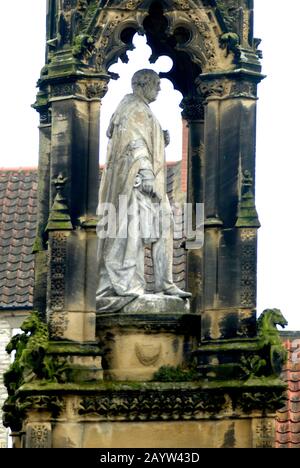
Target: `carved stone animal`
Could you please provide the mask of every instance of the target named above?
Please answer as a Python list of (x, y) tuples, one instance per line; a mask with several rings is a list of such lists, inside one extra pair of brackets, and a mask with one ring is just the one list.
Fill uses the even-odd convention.
[(280, 374), (287, 358), (287, 352), (282, 343), (277, 326), (278, 325), (284, 328), (288, 323), (279, 309), (266, 309), (258, 319), (257, 323), (258, 331), (258, 338), (266, 354), (267, 365), (271, 374)]

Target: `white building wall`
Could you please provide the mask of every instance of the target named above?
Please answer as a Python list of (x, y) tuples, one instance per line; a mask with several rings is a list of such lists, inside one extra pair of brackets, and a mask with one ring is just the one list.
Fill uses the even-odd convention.
[(4, 448), (11, 447), (11, 441), (8, 435), (9, 431), (2, 425), (2, 407), (7, 397), (7, 393), (4, 384), (3, 376), (5, 371), (9, 368), (11, 361), (11, 356), (7, 354), (5, 348), (13, 335), (20, 332), (21, 325), (31, 311), (16, 311), (12, 312), (4, 311), (0, 312), (0, 448)]
[(0, 448), (8, 448), (8, 430), (3, 426), (2, 421), (2, 408), (7, 395), (3, 380), (3, 374), (8, 368), (10, 364), (10, 356), (6, 353), (5, 349), (11, 337), (11, 327), (8, 321), (5, 319), (0, 318)]

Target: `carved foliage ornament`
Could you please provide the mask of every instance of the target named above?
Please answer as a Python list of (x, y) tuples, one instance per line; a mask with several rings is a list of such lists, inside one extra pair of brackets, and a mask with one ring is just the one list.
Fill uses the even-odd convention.
[(250, 413), (255, 410), (260, 410), (263, 414), (269, 412), (274, 412), (283, 407), (286, 401), (286, 397), (282, 389), (277, 391), (259, 391), (254, 393), (252, 392), (247, 392), (240, 395), (235, 404), (240, 407), (244, 413)]
[(182, 115), (184, 119), (188, 121), (199, 120), (203, 120), (204, 118), (204, 102), (203, 98), (196, 96), (198, 97), (188, 97), (184, 98), (180, 105), (180, 106), (183, 110)]
[[(97, 72), (106, 72), (110, 65), (120, 57), (126, 62), (125, 53), (133, 47), (130, 43), (126, 43), (121, 40), (122, 31), (127, 28), (134, 29), (138, 32), (144, 33), (143, 23), (145, 18), (148, 14), (147, 10), (139, 10), (136, 2), (132, 1), (121, 5), (129, 11), (117, 11), (107, 8), (101, 10), (96, 24), (80, 33), (75, 39), (74, 48), (74, 55), (82, 59), (91, 67), (95, 67)], [(184, 44), (177, 44), (176, 49), (186, 51), (191, 57), (193, 61), (208, 70), (215, 70), (218, 66), (219, 56), (225, 57), (225, 52), (220, 48), (218, 36), (221, 31), (213, 12), (210, 18), (204, 9), (191, 9), (188, 1), (176, 1), (177, 11), (167, 9), (164, 14), (168, 24), (167, 35), (172, 35), (177, 27), (186, 26), (191, 34), (190, 39)]]
[[(98, 2), (94, 0), (63, 0), (56, 15), (58, 19), (58, 34), (56, 38), (52, 38), (60, 48), (67, 44), (74, 47), (74, 56), (81, 55), (84, 60), (88, 61), (90, 66), (96, 66), (98, 70), (105, 70), (105, 60), (113, 53), (116, 59), (124, 54), (129, 47), (121, 41), (117, 30), (120, 23), (122, 23), (122, 30), (127, 27), (143, 32), (143, 21), (148, 12), (143, 1), (139, 0), (125, 0), (121, 2)], [(219, 36), (224, 32), (236, 34), (235, 25), (243, 22), (248, 24), (245, 18), (238, 20), (241, 13), (240, 2), (236, 0), (209, 2), (202, 2), (186, 0), (175, 0), (166, 5), (165, 12), (170, 28), (174, 31), (174, 22), (181, 26), (183, 22), (187, 24), (193, 24), (197, 32), (187, 49), (195, 63), (202, 62), (203, 68), (212, 70), (218, 67), (220, 57), (225, 57), (218, 43)], [(94, 39), (97, 43), (95, 47), (93, 43)], [(249, 16), (247, 10), (245, 16)]]
[(224, 95), (225, 89), (225, 84), (223, 80), (218, 80), (217, 79), (207, 82), (200, 83), (200, 89), (201, 95), (205, 98), (219, 96), (217, 97), (221, 97)]
[(214, 34), (211, 25), (205, 12), (204, 11), (200, 13), (190, 12), (187, 15), (188, 19), (194, 23), (196, 27), (199, 35), (196, 41), (202, 43), (202, 50), (209, 69), (213, 69), (217, 68), (217, 53), (215, 44), (213, 38)]
[[(123, 0), (125, 1), (121, 1), (117, 8), (119, 8), (127, 10), (134, 10), (136, 9), (144, 3), (143, 0)], [(173, 4), (175, 8), (182, 9), (189, 9), (193, 7), (193, 3), (195, 3), (188, 0), (175, 0), (170, 4)], [(113, 4), (112, 7), (114, 6)]]
[(158, 390), (133, 394), (106, 394), (105, 396), (87, 397), (81, 401), (79, 409), (79, 414), (84, 415), (94, 413), (98, 414), (102, 420), (117, 421), (122, 421), (129, 420), (133, 421), (176, 420), (180, 419), (189, 420), (194, 420), (201, 419), (203, 412), (208, 412), (212, 414), (218, 413), (225, 404), (225, 399), (223, 395), (219, 394), (210, 395), (203, 392), (165, 392)]
[(239, 97), (245, 97), (256, 98), (257, 94), (257, 87), (256, 83), (251, 82), (247, 81), (236, 81), (232, 84), (231, 91), (231, 95)]
[(237, 98), (245, 98), (256, 99), (257, 93), (257, 83), (245, 80), (231, 80), (227, 78), (215, 78), (208, 80), (203, 81), (200, 75), (196, 82), (197, 88), (201, 96), (205, 99), (215, 97), (222, 98), (226, 97)]

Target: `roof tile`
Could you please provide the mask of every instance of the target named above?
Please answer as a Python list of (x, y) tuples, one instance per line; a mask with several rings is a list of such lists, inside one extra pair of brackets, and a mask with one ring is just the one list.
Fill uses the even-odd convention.
[[(37, 217), (37, 169), (27, 170), (17, 169), (15, 170), (0, 170), (0, 309), (10, 309), (22, 307), (32, 308), (34, 273), (34, 258), (31, 254), (35, 236)], [(185, 251), (181, 247), (182, 239), (177, 239), (174, 246), (174, 281), (181, 288), (185, 288), (185, 268), (186, 258)], [(170, 199), (173, 199), (175, 185), (179, 185), (177, 180), (181, 172), (179, 163), (168, 165), (167, 178), (167, 191)], [(154, 289), (154, 276), (151, 250), (147, 248), (145, 254), (145, 275), (147, 283), (147, 291), (151, 293)], [(182, 224), (182, 216), (176, 213), (175, 223), (179, 230)]]
[(288, 399), (284, 407), (277, 412), (276, 425), (276, 448), (300, 448), (300, 362), (292, 362), (293, 354), (293, 340), (286, 340), (284, 344), (288, 351), (288, 360), (281, 377), (288, 383)]
[(33, 270), (34, 266), (34, 261), (32, 253), (31, 254), (35, 235), (37, 212), (37, 170), (18, 170), (2, 170), (0, 173), (0, 308), (6, 308), (32, 307), (32, 299), (34, 274)]

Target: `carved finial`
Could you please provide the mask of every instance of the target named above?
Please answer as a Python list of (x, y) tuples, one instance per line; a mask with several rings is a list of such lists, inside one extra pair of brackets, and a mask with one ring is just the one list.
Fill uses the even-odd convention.
[(57, 193), (61, 195), (64, 187), (68, 179), (69, 178), (64, 177), (62, 173), (60, 173), (57, 178), (53, 180), (53, 182), (56, 188), (57, 192)]
[(245, 170), (243, 174), (243, 179), (242, 184), (243, 192), (249, 191), (252, 189), (253, 185), (253, 179), (249, 170)]
[(243, 174), (242, 186), (241, 191), (241, 199), (239, 203), (238, 212), (238, 217), (235, 227), (246, 227), (259, 228), (260, 224), (255, 204), (255, 200), (254, 195), (252, 190), (253, 184), (253, 179), (249, 170), (245, 170)]
[(73, 228), (66, 199), (63, 194), (64, 187), (68, 179), (62, 173), (58, 173), (60, 174), (53, 180), (57, 193), (52, 207), (50, 213), (47, 226), (46, 231), (72, 230)]

